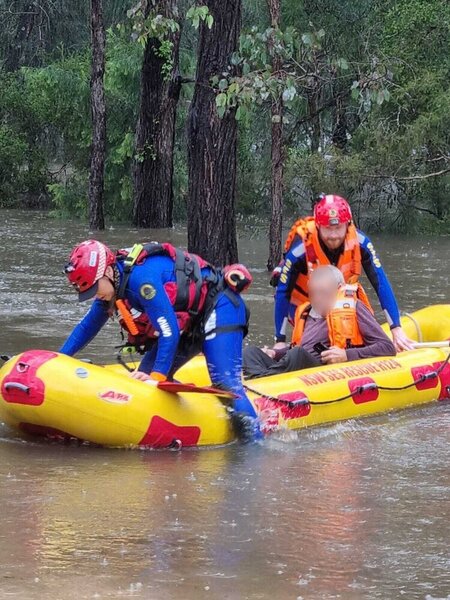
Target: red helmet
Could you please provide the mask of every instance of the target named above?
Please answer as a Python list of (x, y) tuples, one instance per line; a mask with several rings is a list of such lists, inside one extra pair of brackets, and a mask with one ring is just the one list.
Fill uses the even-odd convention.
[(237, 264), (227, 265), (223, 269), (224, 278), (229, 288), (230, 288), (237, 293), (240, 293), (246, 290), (251, 284), (253, 280), (252, 276), (248, 270), (244, 265), (236, 263)]
[(335, 195), (322, 195), (321, 198), (314, 207), (314, 217), (316, 225), (326, 227), (343, 223), (349, 223), (352, 219), (351, 209), (347, 201), (342, 197)]
[(105, 275), (107, 267), (113, 265), (116, 260), (115, 254), (104, 244), (95, 240), (87, 240), (76, 246), (71, 253), (69, 261), (65, 266), (64, 270), (70, 282), (79, 294), (79, 301), (81, 302), (94, 297), (98, 289), (98, 281)]

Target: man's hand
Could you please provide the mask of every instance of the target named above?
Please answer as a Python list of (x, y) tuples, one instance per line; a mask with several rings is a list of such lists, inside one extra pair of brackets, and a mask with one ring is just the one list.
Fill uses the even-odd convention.
[(276, 354), (276, 350), (275, 349), (264, 346), (265, 347), (261, 348), (262, 352), (263, 352), (268, 356), (273, 359), (275, 359)]
[(283, 350), (289, 347), (289, 344), (286, 342), (278, 342), (276, 343), (275, 343), (272, 349), (275, 351), (278, 350)]
[(407, 350), (414, 350), (414, 341), (407, 337), (407, 336), (401, 327), (394, 327), (391, 331), (395, 348), (397, 352), (401, 352)]
[(333, 346), (327, 350), (321, 353), (321, 361), (325, 364), (332, 364), (345, 362), (348, 360), (347, 355), (345, 350), (337, 347)]
[(155, 379), (150, 375), (146, 374), (146, 373), (136, 370), (132, 372), (131, 371), (130, 375), (132, 378), (145, 383), (149, 385), (152, 385), (157, 386), (160, 382), (159, 380)]
[[(130, 375), (132, 378), (143, 382), (147, 382), (148, 380), (152, 380), (152, 378), (147, 374), (143, 372), (136, 370), (132, 372), (131, 371)], [(154, 379), (153, 381), (157, 383)]]

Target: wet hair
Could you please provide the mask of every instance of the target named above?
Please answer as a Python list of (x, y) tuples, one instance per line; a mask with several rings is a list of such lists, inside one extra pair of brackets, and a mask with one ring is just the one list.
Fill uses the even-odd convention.
[(334, 281), (337, 287), (345, 283), (344, 277), (341, 271), (336, 267), (332, 265), (323, 265), (315, 269), (311, 274), (310, 279), (311, 281), (329, 277)]

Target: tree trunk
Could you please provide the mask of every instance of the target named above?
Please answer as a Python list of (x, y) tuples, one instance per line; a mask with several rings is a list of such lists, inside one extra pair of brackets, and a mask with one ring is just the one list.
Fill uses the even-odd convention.
[[(148, 39), (145, 47), (141, 75), (140, 105), (135, 140), (135, 157), (133, 169), (134, 191), (133, 221), (136, 226), (147, 228), (163, 228), (172, 226), (173, 201), (173, 157), (175, 138), (175, 125), (177, 105), (181, 87), (178, 66), (180, 35), (179, 31), (169, 35), (168, 39), (172, 45), (170, 62), (172, 66), (169, 73), (165, 73), (167, 59), (158, 54), (161, 44), (159, 40), (152, 38)], [(177, 0), (148, 0), (145, 13), (147, 17), (152, 11), (178, 21)]]
[(317, 81), (315, 89), (308, 94), (308, 109), (310, 117), (310, 149), (311, 155), (319, 151), (322, 133), (321, 128), (320, 103), (320, 94), (318, 88), (319, 85)]
[(344, 98), (339, 95), (339, 90), (334, 90), (335, 100), (332, 116), (334, 122), (332, 136), (332, 141), (335, 146), (341, 150), (345, 150), (348, 142), (347, 135), (347, 128), (346, 107)]
[(204, 23), (200, 26), (195, 90), (189, 113), (188, 130), (189, 201), (188, 208), (188, 240), (189, 250), (199, 254), (214, 264), (221, 265), (237, 261), (238, 257), (236, 233), (235, 199), (236, 195), (237, 137), (237, 124), (234, 110), (227, 111), (222, 119), (218, 117), (215, 102), (215, 91), (211, 88), (210, 79), (215, 75), (220, 76), (231, 63), (231, 55), (237, 49), (241, 20), (241, 0), (204, 0), (214, 20), (211, 30)]
[(106, 39), (103, 18), (103, 0), (91, 0), (91, 26), (92, 48), (91, 97), (92, 140), (90, 164), (88, 199), (89, 203), (89, 225), (92, 230), (105, 229), (103, 202), (104, 188), (104, 173), (106, 149), (106, 110), (104, 86), (105, 58), (105, 49)]
[(36, 20), (40, 12), (34, 2), (23, 2), (20, 8), (20, 13), (18, 17), (16, 32), (14, 38), (9, 47), (6, 56), (4, 67), (5, 71), (15, 71), (26, 63), (26, 56), (29, 51), (29, 40), (32, 35), (33, 30), (35, 26)]
[[(269, 233), (269, 255), (267, 264), (268, 270), (271, 270), (280, 262), (282, 253), (282, 227), (283, 205), (283, 172), (284, 162), (283, 139), (283, 105), (282, 98), (280, 97), (272, 101), (271, 112), (271, 214)], [(279, 28), (280, 16), (280, 0), (268, 0), (268, 4), (271, 21), (271, 27), (275, 29)], [(272, 64), (274, 73), (278, 72), (281, 67), (281, 60), (275, 55)], [(273, 39), (269, 39), (269, 50), (273, 45)]]

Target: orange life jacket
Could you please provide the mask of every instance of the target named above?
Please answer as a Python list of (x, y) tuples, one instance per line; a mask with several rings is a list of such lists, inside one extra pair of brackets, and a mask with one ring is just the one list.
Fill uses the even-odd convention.
[[(118, 311), (119, 323), (122, 329), (126, 332), (127, 338), (127, 344), (143, 350), (153, 341), (159, 337), (159, 332), (153, 325), (146, 314), (131, 307), (127, 300), (123, 300), (118, 307)], [(191, 324), (191, 319), (187, 312), (176, 312), (177, 321), (181, 334), (189, 331)]]
[[(312, 216), (296, 220), (288, 235), (285, 244), (284, 253), (288, 252), (297, 234), (302, 240), (305, 248), (307, 267), (307, 274), (299, 273), (291, 293), (290, 302), (298, 306), (308, 301), (308, 292), (309, 278), (312, 271), (319, 266), (330, 265), (330, 261), (321, 247), (318, 230)], [(357, 283), (360, 277), (362, 269), (361, 253), (356, 226), (349, 224), (344, 244), (344, 250), (339, 259), (337, 267), (342, 273), (346, 283), (353, 284)], [(361, 285), (358, 289), (358, 298), (371, 310), (370, 303)]]
[[(354, 347), (360, 347), (364, 345), (364, 341), (361, 334), (358, 323), (356, 309), (356, 304), (358, 300), (358, 284), (350, 285), (342, 285), (338, 291), (335, 304), (333, 308), (327, 316), (328, 334), (331, 345), (344, 349)], [(300, 345), (303, 335), (306, 321), (311, 309), (311, 303), (305, 303), (296, 309), (294, 327), (292, 338), (292, 346)]]

